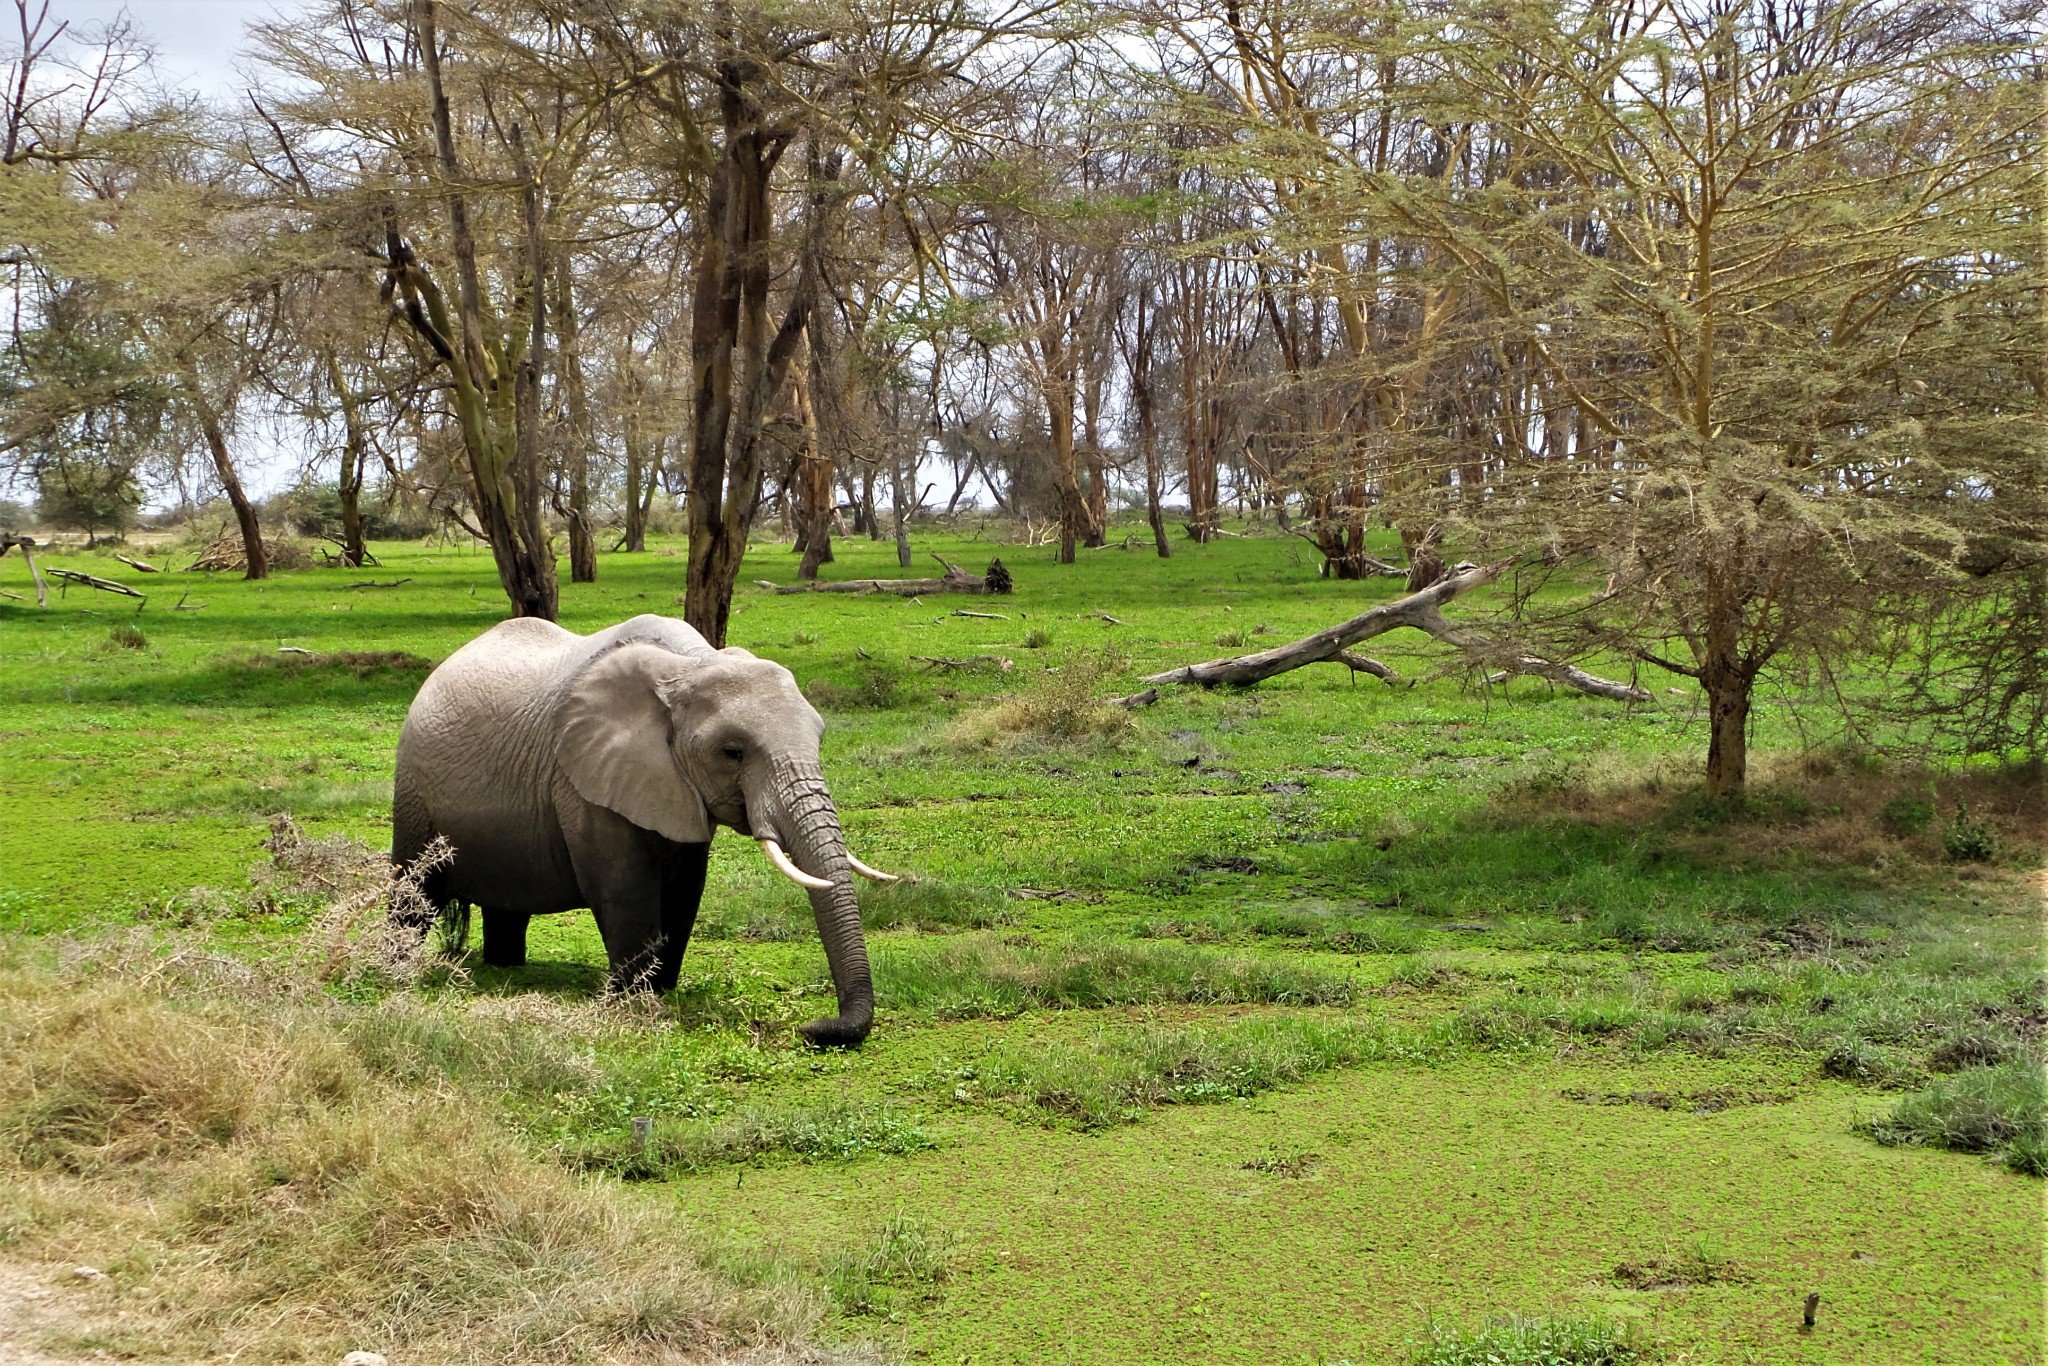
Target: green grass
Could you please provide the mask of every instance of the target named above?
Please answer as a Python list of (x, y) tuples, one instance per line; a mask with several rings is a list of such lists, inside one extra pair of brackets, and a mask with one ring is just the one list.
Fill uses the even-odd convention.
[(1149, 1109), (1164, 1105), (1213, 1104), (1245, 1099), (1331, 1070), (1374, 1061), (1419, 1057), (1423, 1048), (1370, 1025), (1285, 1016), (1249, 1020), (1214, 1028), (1143, 1028), (1108, 1031), (1083, 1044), (994, 1051), (966, 1066), (947, 1069), (937, 1078), (940, 1088), (950, 1084), (956, 1101), (1029, 1107), (1049, 1118), (1071, 1120), (1084, 1129), (1137, 1120)]
[[(518, 1154), (522, 1181), (577, 1180), (694, 1226), (691, 1316), (649, 1322), (739, 1323), (767, 1302), (825, 1307), (827, 1337), (879, 1339), (940, 1361), (1402, 1360), (1453, 1323), (1493, 1344), (1578, 1322), (1638, 1324), (1642, 1347), (1688, 1360), (2004, 1361), (2039, 1345), (2040, 1037), (2048, 1012), (2037, 897), (2039, 775), (1898, 768), (1814, 743), (1826, 699), (1772, 695), (1757, 714), (1758, 787), (1733, 806), (1697, 795), (1704, 720), (1690, 683), (1645, 670), (1654, 703), (1624, 708), (1526, 680), (1479, 688), (1420, 635), (1371, 642), (1413, 689), (1308, 668), (1244, 693), (1175, 692), (1135, 713), (1096, 705), (1156, 669), (1313, 631), (1400, 591), (1395, 583), (1322, 581), (1296, 541), (1253, 536), (1179, 547), (1172, 561), (1107, 549), (1069, 568), (971, 527), (917, 543), (973, 568), (1000, 552), (1019, 584), (1000, 621), (953, 617), (943, 601), (739, 592), (731, 641), (788, 665), (829, 720), (825, 762), (855, 852), (907, 881), (861, 891), (882, 1009), (860, 1053), (815, 1054), (791, 1036), (832, 999), (809, 909), (743, 840), (721, 839), (679, 991), (661, 1003), (602, 1000), (603, 949), (586, 914), (537, 920), (523, 970), (454, 960), (412, 977), (329, 971), (339, 868), (386, 845), (390, 762), (405, 708), (427, 669), (502, 614), (489, 557), (466, 545), (380, 546), (378, 571), (293, 571), (264, 584), (167, 575), (140, 616), (73, 594), (45, 613), (0, 599), (0, 934), (79, 990), (148, 971), (178, 1013), (291, 1001), (376, 1106), (458, 1096), (475, 1121), (461, 1151)], [(683, 562), (673, 546), (602, 558), (596, 585), (562, 584), (563, 624), (584, 631), (677, 604)], [(130, 1133), (118, 1098), (84, 1104), (49, 1091), (10, 1121), (44, 1184)], [(47, 1190), (0, 1220), (19, 1250), (114, 1262), (119, 1233), (79, 1237)], [(200, 1225), (106, 1222), (135, 1229), (133, 1287), (167, 1295), (209, 1236)], [(637, 1340), (570, 1312), (580, 1280), (555, 1259), (543, 1315), (609, 1352)], [(333, 858), (274, 870), (265, 843), (283, 811)], [(455, 1257), (482, 1304), (504, 1288), (459, 1238), (404, 1253)], [(893, 573), (893, 547), (851, 541), (827, 577)], [(218, 1121), (204, 1086), (148, 1142)], [(190, 1148), (134, 1157), (139, 1181), (178, 1182)], [(762, 542), (741, 578), (789, 579), (795, 560)], [(276, 1236), (261, 1209), (225, 1227), (238, 1249)], [(1827, 1296), (1813, 1339), (1787, 1331), (1813, 1287)], [(920, 658), (1009, 660), (965, 670)]]
[(717, 1165), (786, 1157), (808, 1162), (845, 1161), (871, 1155), (912, 1153), (939, 1146), (939, 1139), (917, 1118), (886, 1107), (871, 1108), (831, 1100), (801, 1105), (756, 1104), (744, 1106), (714, 1121), (656, 1121), (644, 1145), (634, 1143), (629, 1127), (624, 1133), (603, 1135), (571, 1155), (578, 1165), (635, 1179), (693, 1171)]
[(896, 949), (879, 958), (876, 969), (878, 1002), (883, 1006), (928, 1011), (942, 1019), (1014, 1015), (1030, 1009), (1079, 1009), (1172, 1003), (1331, 1005), (1356, 999), (1356, 986), (1348, 976), (1284, 959), (1223, 954), (1174, 945), (1087, 938), (1047, 948), (977, 938), (932, 948)]

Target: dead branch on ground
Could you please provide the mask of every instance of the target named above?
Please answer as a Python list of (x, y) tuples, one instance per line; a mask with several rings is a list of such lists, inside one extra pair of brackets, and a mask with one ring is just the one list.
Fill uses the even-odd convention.
[(989, 654), (982, 654), (965, 658), (960, 658), (914, 655), (908, 657), (912, 660), (924, 664), (928, 670), (961, 671), (977, 671), (988, 669), (1007, 671), (1013, 667), (1013, 662), (1005, 657)]
[[(1342, 659), (1353, 645), (1400, 627), (1415, 628), (1458, 649), (1475, 663), (1550, 679), (1596, 696), (1637, 703), (1650, 700), (1649, 692), (1633, 685), (1599, 678), (1571, 665), (1545, 660), (1496, 642), (1471, 628), (1456, 626), (1441, 615), (1441, 607), (1466, 591), (1494, 582), (1513, 562), (1505, 561), (1491, 565), (1466, 567), (1421, 590), (1380, 605), (1349, 620), (1305, 638), (1264, 651), (1189, 665), (1143, 678), (1148, 685), (1247, 686), (1309, 664)], [(1112, 699), (1122, 705), (1131, 699)]]
[(137, 614), (146, 607), (147, 595), (127, 585), (74, 570), (52, 568), (48, 572), (48, 576), (61, 582), (60, 596), (68, 594), (68, 587), (74, 583), (94, 590), (138, 599)]
[(808, 593), (847, 593), (859, 595), (882, 593), (911, 597), (939, 593), (990, 594), (1002, 595), (1011, 592), (1011, 577), (999, 559), (992, 561), (985, 575), (972, 575), (935, 554), (933, 558), (946, 568), (944, 577), (916, 579), (873, 579), (780, 585), (764, 580), (755, 583), (780, 595)]

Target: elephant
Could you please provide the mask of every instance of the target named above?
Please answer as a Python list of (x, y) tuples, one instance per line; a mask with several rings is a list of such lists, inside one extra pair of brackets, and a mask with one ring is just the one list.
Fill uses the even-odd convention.
[[(393, 865), (409, 869), (440, 835), (453, 847), (453, 859), (420, 878), (426, 902), (436, 908), (457, 900), (482, 908), (484, 963), (512, 968), (523, 964), (529, 917), (585, 907), (593, 910), (606, 949), (613, 989), (673, 989), (701, 902), (714, 827), (723, 825), (755, 839), (775, 867), (808, 891), (837, 996), (838, 1016), (807, 1023), (799, 1032), (820, 1046), (858, 1046), (873, 1026), (873, 984), (851, 874), (896, 881), (850, 856), (819, 760), (824, 723), (784, 667), (737, 648), (714, 648), (687, 623), (644, 614), (586, 637), (535, 617), (504, 620), (433, 669), (408, 711), (397, 749), (393, 806)], [(427, 931), (420, 912), (393, 910), (417, 934)]]

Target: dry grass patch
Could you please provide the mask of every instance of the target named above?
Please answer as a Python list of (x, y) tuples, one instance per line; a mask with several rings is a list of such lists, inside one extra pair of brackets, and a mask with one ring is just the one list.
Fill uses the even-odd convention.
[(1667, 757), (1647, 764), (1633, 758), (1594, 760), (1569, 768), (1548, 765), (1511, 782), (1501, 793), (1500, 804), (1511, 817), (1538, 818), (1567, 813), (1594, 824), (1655, 828), (1675, 853), (1739, 832), (1743, 857), (1765, 863), (1791, 855), (1827, 866), (1853, 865), (1882, 871), (1919, 865), (1962, 866), (1966, 876), (1988, 873), (1987, 863), (2037, 866), (2048, 847), (2048, 786), (2038, 765), (1952, 770), (1894, 767), (1860, 754), (1821, 750), (1801, 754), (1768, 754), (1755, 759), (1750, 792), (1734, 802), (1714, 802), (1699, 789), (1693, 769)]
[(262, 1361), (322, 1360), (365, 1347), (437, 1362), (655, 1362), (804, 1352), (825, 1299), (789, 1282), (747, 1289), (709, 1269), (672, 1215), (626, 1200), (616, 1185), (538, 1160), (495, 1124), (485, 1076), (469, 1091), (440, 1069), (409, 1085), (368, 1062), (350, 1043), (356, 1008), (258, 991), (181, 997), (175, 975), (101, 972), (85, 976), (16, 966), (0, 978), (0, 1220), (16, 1255), (100, 1266), (123, 1314), (56, 1346), (167, 1361), (231, 1351)]

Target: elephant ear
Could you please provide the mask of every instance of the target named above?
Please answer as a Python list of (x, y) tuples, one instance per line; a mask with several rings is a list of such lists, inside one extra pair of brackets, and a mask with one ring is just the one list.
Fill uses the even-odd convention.
[(570, 687), (557, 716), (557, 761), (577, 792), (586, 800), (619, 814), (632, 824), (680, 843), (709, 842), (713, 830), (704, 804), (673, 756), (671, 711), (660, 691), (662, 684), (694, 667), (691, 660), (649, 645), (628, 645), (610, 652), (586, 668)]

